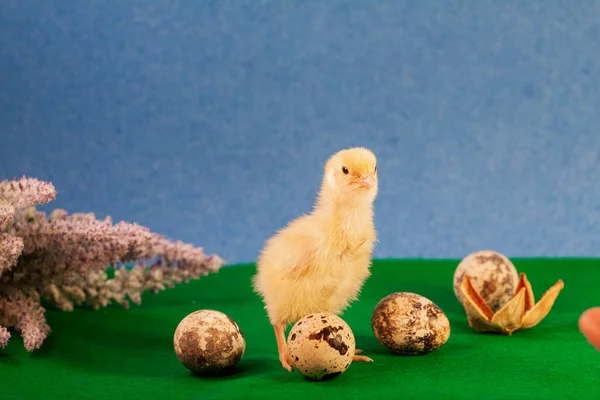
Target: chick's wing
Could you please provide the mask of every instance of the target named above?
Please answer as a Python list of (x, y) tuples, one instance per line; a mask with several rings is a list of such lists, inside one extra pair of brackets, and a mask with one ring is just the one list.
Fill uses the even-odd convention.
[(272, 238), (269, 243), (263, 256), (264, 260), (282, 272), (288, 273), (290, 278), (297, 278), (303, 276), (314, 262), (316, 253), (318, 250), (322, 234), (315, 221), (306, 216), (294, 221)]

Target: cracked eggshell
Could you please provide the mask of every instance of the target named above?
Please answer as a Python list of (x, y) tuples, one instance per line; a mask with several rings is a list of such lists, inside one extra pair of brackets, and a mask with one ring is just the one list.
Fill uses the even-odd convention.
[(398, 292), (389, 295), (380, 300), (373, 310), (371, 324), (375, 336), (380, 343), (394, 353), (405, 355), (420, 355), (432, 352), (445, 344), (449, 338), (451, 330), (449, 320), (443, 311), (432, 301), (418, 294), (406, 292)]
[(355, 337), (349, 325), (337, 315), (329, 313), (315, 313), (304, 317), (295, 323), (288, 335), (288, 350), (292, 365), (299, 373), (312, 380), (328, 380), (338, 376), (347, 370), (352, 362), (355, 351)]
[(474, 288), (478, 291), (495, 313), (514, 296), (519, 279), (519, 275), (517, 270), (511, 261), (505, 256), (498, 252), (490, 250), (482, 250), (467, 255), (458, 265), (455, 271), (453, 281), (453, 288), (456, 297), (461, 304), (465, 304), (460, 288), (465, 275), (469, 275)]
[(246, 341), (237, 323), (224, 313), (213, 310), (199, 310), (191, 313), (181, 320), (174, 333), (174, 347), (177, 357), (184, 366), (195, 374), (218, 373), (229, 369), (237, 364), (245, 353)]

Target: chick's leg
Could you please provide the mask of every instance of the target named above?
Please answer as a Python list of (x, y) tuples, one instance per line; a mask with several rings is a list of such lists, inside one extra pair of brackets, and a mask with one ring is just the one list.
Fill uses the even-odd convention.
[(285, 324), (274, 324), (273, 327), (275, 334), (277, 342), (279, 357), (281, 364), (283, 368), (290, 372), (292, 371), (291, 361), (290, 357), (288, 353), (286, 340), (285, 335)]

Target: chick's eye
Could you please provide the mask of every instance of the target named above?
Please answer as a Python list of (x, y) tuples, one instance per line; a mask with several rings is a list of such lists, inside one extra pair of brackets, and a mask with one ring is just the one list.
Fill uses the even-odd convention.
[(377, 166), (375, 166), (374, 171), (376, 174), (377, 170)]
[(342, 168), (342, 172), (345, 174), (348, 174), (349, 172), (347, 167), (343, 166)]

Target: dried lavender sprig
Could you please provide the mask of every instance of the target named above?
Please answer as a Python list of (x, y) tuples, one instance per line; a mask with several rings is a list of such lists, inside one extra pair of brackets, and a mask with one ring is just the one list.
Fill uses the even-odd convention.
[(16, 265), (18, 259), (22, 252), (24, 246), (22, 238), (4, 234), (0, 234), (0, 278), (4, 272), (9, 270)]
[(24, 346), (28, 351), (32, 351), (40, 347), (48, 335), (52, 331), (46, 321), (44, 308), (40, 304), (38, 299), (32, 298), (16, 288), (8, 288), (4, 287), (0, 289), (3, 294), (0, 298), (0, 325), (7, 327), (12, 327), (21, 333), (24, 341)]
[(23, 256), (14, 270), (12, 278), (13, 282), (26, 282), (40, 290), (50, 284), (67, 284), (70, 275), (84, 273), (90, 270), (101, 270), (121, 262), (135, 261), (143, 256), (152, 236), (147, 228), (139, 225), (123, 222), (113, 225), (111, 219), (96, 220), (93, 214), (79, 214), (67, 215), (65, 210), (55, 210), (47, 219), (45, 214), (26, 209), (17, 214), (10, 233), (23, 238), (24, 243)]
[(11, 335), (7, 328), (0, 326), (0, 348), (5, 348), (8, 343), (11, 337)]
[(217, 271), (225, 262), (219, 256), (215, 255), (206, 256), (202, 247), (195, 247), (191, 244), (183, 242), (179, 240), (175, 241), (169, 240), (165, 236), (157, 234), (153, 234), (151, 246), (147, 250), (145, 255), (147, 259), (151, 259), (157, 256), (161, 258), (164, 264), (192, 270), (207, 269), (212, 272)]
[[(180, 283), (189, 281), (219, 270), (225, 261), (217, 255), (205, 255), (202, 249), (180, 241), (172, 242), (160, 235), (153, 234), (154, 239), (145, 250), (143, 255), (147, 258), (139, 261), (130, 269), (123, 266), (117, 267), (113, 278), (109, 279), (104, 270), (92, 270), (80, 275), (74, 275), (67, 285), (53, 284), (43, 291), (45, 299), (64, 311), (71, 311), (75, 305), (87, 304), (95, 309), (108, 306), (111, 302), (115, 302), (129, 309), (129, 300), (136, 304), (141, 304), (141, 297), (144, 292), (157, 293), (167, 288), (171, 288)], [(151, 265), (145, 265), (149, 259)]]
[(204, 256), (204, 263), (199, 259), (187, 265), (196, 264), (194, 268), (166, 264), (164, 259), (160, 259), (148, 266), (142, 261), (129, 268), (121, 266), (115, 270), (114, 277), (110, 279), (104, 271), (91, 271), (84, 275), (79, 276), (71, 285), (63, 286), (52, 285), (45, 290), (44, 295), (45, 299), (64, 311), (72, 311), (75, 305), (87, 304), (95, 309), (108, 306), (112, 301), (126, 308), (130, 307), (129, 301), (139, 305), (144, 292), (156, 293), (173, 287), (179, 283), (196, 279), (218, 269), (223, 261), (219, 256)]
[(6, 225), (13, 221), (15, 210), (13, 206), (9, 204), (4, 204), (0, 203), (0, 230)]
[(12, 205), (16, 208), (24, 208), (34, 205), (45, 204), (55, 199), (56, 195), (56, 190), (51, 182), (45, 182), (35, 178), (23, 176), (19, 179), (8, 180), (0, 181), (0, 201), (3, 203), (8, 203)]
[[(49, 246), (55, 245), (64, 246), (86, 247), (86, 251), (90, 253), (90, 258), (97, 256), (112, 258), (107, 254), (112, 253), (128, 252), (148, 241), (151, 237), (147, 228), (131, 223), (123, 222), (113, 225), (110, 220), (99, 220), (82, 218), (76, 214), (63, 219), (43, 220), (34, 223), (20, 221), (14, 224), (12, 233), (17, 236), (23, 237), (25, 245), (24, 252), (26, 254), (45, 249)], [(100, 260), (108, 266), (111, 261)], [(111, 257), (115, 259), (120, 257)]]
[[(60, 309), (69, 310), (76, 304), (88, 303), (95, 308), (106, 306), (113, 301), (127, 307), (130, 301), (140, 304), (143, 291), (155, 292), (218, 270), (225, 263), (218, 255), (206, 256), (202, 249), (179, 241), (170, 241), (159, 235), (150, 233), (147, 228), (134, 224), (123, 222), (113, 225), (111, 217), (98, 221), (93, 213), (68, 215), (65, 210), (57, 209), (48, 215), (35, 209), (35, 204), (42, 204), (54, 199), (56, 193), (52, 184), (29, 178), (0, 182), (0, 249), (0, 267), (5, 273), (0, 275), (0, 344), (5, 345), (11, 336), (6, 328), (13, 328), (21, 332), (26, 348), (30, 351), (39, 347), (50, 332), (40, 301), (42, 295), (56, 304)], [(118, 268), (113, 279), (107, 279), (105, 268), (137, 260), (142, 260), (132, 269)], [(145, 259), (158, 258), (157, 262), (149, 268), (144, 265)]]

